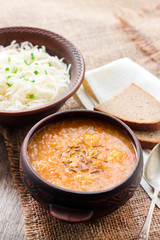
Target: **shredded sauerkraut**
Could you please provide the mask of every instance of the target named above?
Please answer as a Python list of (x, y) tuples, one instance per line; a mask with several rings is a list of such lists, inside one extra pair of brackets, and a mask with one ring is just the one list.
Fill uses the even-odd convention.
[(66, 65), (63, 61), (63, 59), (59, 59), (57, 56), (53, 56), (49, 55), (46, 51), (45, 46), (40, 47), (34, 46), (29, 42), (25, 42), (18, 44), (14, 39), (8, 47), (0, 46), (0, 110), (23, 110), (37, 107), (46, 104), (59, 97), (65, 90), (69, 85), (70, 81), (70, 77), (69, 72), (71, 65)]

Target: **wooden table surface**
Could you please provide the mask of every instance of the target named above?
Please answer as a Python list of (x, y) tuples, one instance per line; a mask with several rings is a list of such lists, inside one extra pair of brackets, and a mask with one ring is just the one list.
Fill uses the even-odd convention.
[(0, 170), (0, 239), (3, 240), (18, 240), (18, 239), (22, 240), (26, 239), (25, 234), (24, 224), (23, 211), (21, 205), (20, 196), (19, 198), (18, 192), (13, 183), (13, 180), (11, 176), (7, 154), (4, 142), (3, 136), (0, 133), (0, 155), (1, 160), (0, 165), (1, 165)]

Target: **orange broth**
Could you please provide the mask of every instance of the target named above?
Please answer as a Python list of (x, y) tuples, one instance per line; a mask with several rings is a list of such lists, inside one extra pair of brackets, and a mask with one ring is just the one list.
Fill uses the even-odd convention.
[(89, 119), (70, 119), (57, 122), (47, 126), (34, 135), (28, 145), (28, 157), (31, 165), (36, 172), (45, 180), (55, 185), (66, 189), (80, 191), (89, 191), (87, 192), (104, 190), (114, 186), (126, 179), (133, 169), (136, 163), (136, 154), (130, 139), (126, 135), (117, 128), (99, 120), (94, 120), (87, 118)]

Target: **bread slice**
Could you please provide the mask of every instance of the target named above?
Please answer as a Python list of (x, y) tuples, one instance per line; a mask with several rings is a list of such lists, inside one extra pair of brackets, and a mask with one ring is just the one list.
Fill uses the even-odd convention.
[(134, 129), (139, 130), (145, 131), (149, 131), (156, 130), (160, 128), (160, 102), (159, 102), (152, 96), (146, 92), (136, 85), (132, 83), (131, 85), (126, 88), (121, 92), (115, 96), (97, 105), (94, 109), (114, 116), (120, 119)]
[(160, 142), (160, 128), (159, 130), (153, 131), (134, 131), (135, 134), (139, 141), (140, 141), (142, 148), (147, 149), (151, 149), (157, 144)]

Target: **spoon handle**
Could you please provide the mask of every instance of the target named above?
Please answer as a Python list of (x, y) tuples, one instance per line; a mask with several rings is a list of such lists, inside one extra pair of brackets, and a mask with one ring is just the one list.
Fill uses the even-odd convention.
[(151, 204), (149, 209), (148, 214), (144, 223), (144, 225), (143, 225), (138, 237), (137, 240), (147, 240), (149, 235), (150, 225), (152, 216), (156, 201), (157, 197), (158, 197), (159, 189), (154, 189), (154, 192)]

